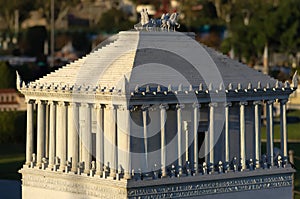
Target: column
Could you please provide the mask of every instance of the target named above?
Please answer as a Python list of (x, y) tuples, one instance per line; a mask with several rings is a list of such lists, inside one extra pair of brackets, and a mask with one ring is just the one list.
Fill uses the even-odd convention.
[(60, 171), (64, 171), (65, 170), (67, 155), (67, 122), (66, 113), (67, 115), (66, 109), (65, 102), (60, 101), (57, 105), (57, 148), (58, 150), (56, 154), (59, 159), (60, 163), (59, 168)]
[(110, 124), (111, 126), (109, 127), (110, 131), (111, 140), (111, 147), (112, 154), (111, 161), (110, 173), (110, 177), (115, 178), (116, 176), (117, 171), (118, 167), (118, 163), (117, 144), (117, 121), (117, 110), (115, 105), (111, 105), (110, 107), (109, 105), (110, 113)]
[(268, 101), (267, 102), (267, 108), (266, 106), (267, 112), (266, 110), (267, 114), (267, 150), (268, 162), (270, 166), (273, 166), (274, 164), (274, 153), (273, 140), (274, 132), (273, 115), (273, 105), (274, 101), (272, 100)]
[(260, 167), (260, 163), (261, 147), (261, 101), (254, 101), (253, 103), (254, 107), (255, 117), (255, 125), (254, 129), (255, 133), (255, 167), (258, 168)]
[(177, 129), (178, 145), (178, 171), (179, 175), (182, 175), (182, 165), (183, 167), (182, 162), (182, 109), (185, 107), (184, 104), (178, 104), (176, 105), (177, 111)]
[(240, 102), (240, 158), (241, 170), (247, 169), (246, 168), (246, 147), (245, 130), (245, 105), (247, 105), (247, 102)]
[(210, 109), (209, 116), (209, 152), (210, 150), (209, 157), (209, 163), (212, 165), (214, 165), (214, 133), (215, 135), (214, 128), (214, 123), (215, 119), (214, 112), (215, 107), (217, 107), (217, 103), (210, 103), (209, 105)]
[(230, 148), (229, 127), (229, 107), (233, 105), (230, 103), (225, 103), (225, 162), (228, 163), (230, 162)]
[(189, 160), (189, 126), (187, 121), (184, 121), (183, 123), (185, 135), (185, 162), (188, 162)]
[(130, 113), (131, 111), (131, 107), (128, 107), (128, 109), (124, 111), (126, 111), (126, 128), (127, 134), (125, 143), (127, 144), (125, 145), (127, 154), (126, 157), (126, 163), (124, 167), (124, 178), (127, 179), (131, 179), (131, 153), (130, 146), (131, 142), (130, 138), (131, 134), (131, 117)]
[(166, 159), (167, 161), (166, 152), (166, 142), (165, 127), (167, 116), (166, 110), (168, 109), (168, 105), (164, 104), (162, 104), (158, 107), (160, 107), (161, 125), (161, 163), (162, 177), (166, 177), (167, 176), (166, 163), (167, 165)]
[(104, 156), (104, 116), (104, 112), (103, 107), (99, 104), (98, 104), (94, 106), (96, 111), (96, 120), (97, 124), (96, 135), (96, 175), (102, 176), (103, 172)]
[(42, 165), (42, 158), (44, 157), (45, 153), (45, 103), (42, 101), (39, 100), (35, 103), (37, 103), (37, 124), (37, 163), (36, 165), (39, 169)]
[(83, 158), (82, 156), (84, 163), (84, 172), (85, 174), (89, 174), (90, 173), (92, 157), (92, 135), (91, 131), (92, 129), (91, 112), (91, 108), (90, 104), (82, 104), (83, 111), (85, 122), (85, 126), (84, 131), (82, 136), (83, 150), (83, 154), (82, 152)]
[(199, 111), (200, 105), (198, 103), (194, 103), (193, 106), (193, 127), (194, 143), (194, 173), (197, 174), (198, 174), (199, 160), (198, 162), (199, 157), (198, 144), (198, 131), (199, 115)]
[(68, 147), (70, 151), (68, 151), (69, 156), (71, 160), (71, 172), (76, 173), (78, 169), (79, 155), (79, 108), (77, 103), (69, 103), (68, 112)]
[(144, 145), (145, 159), (146, 167), (146, 171), (148, 167), (148, 140), (147, 142), (148, 136), (148, 129), (147, 125), (148, 117), (148, 111), (149, 105), (144, 105), (141, 107), (142, 113), (143, 129)]
[(49, 163), (48, 168), (51, 169), (52, 169), (55, 164), (55, 155), (56, 157), (55, 150), (56, 145), (55, 147), (56, 138), (55, 140), (56, 132), (56, 103), (52, 101), (48, 103), (49, 107), (49, 143)]
[(49, 115), (49, 105), (48, 102), (45, 106), (45, 158), (48, 158), (49, 160), (49, 118), (50, 120)]
[(33, 147), (34, 132), (33, 121), (34, 101), (28, 100), (27, 103), (27, 125), (26, 142), (26, 165), (30, 165), (31, 161), (32, 161)]
[(280, 123), (281, 141), (281, 148), (282, 156), (286, 159), (288, 158), (287, 141), (287, 128), (286, 111), (286, 104), (288, 100), (284, 99), (286, 100), (280, 100)]

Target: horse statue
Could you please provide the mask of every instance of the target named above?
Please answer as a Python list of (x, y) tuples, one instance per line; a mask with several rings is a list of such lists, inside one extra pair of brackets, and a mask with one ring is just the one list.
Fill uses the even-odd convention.
[(177, 25), (177, 28), (180, 28), (180, 24), (178, 23), (179, 13), (176, 12), (174, 13), (170, 16), (169, 20), (167, 20), (167, 27), (169, 32), (172, 27), (173, 31), (175, 31)]
[(179, 14), (177, 13), (176, 12), (170, 15), (169, 13), (163, 14), (160, 19), (149, 19), (149, 17), (147, 9), (142, 9), (141, 13), (140, 11), (141, 18), (140, 22), (138, 24), (134, 25), (134, 28), (137, 30), (141, 30), (145, 29), (148, 30), (152, 28), (158, 28), (160, 27), (161, 29), (170, 31), (171, 30), (175, 31), (175, 29), (180, 27), (180, 24), (176, 21), (178, 21)]

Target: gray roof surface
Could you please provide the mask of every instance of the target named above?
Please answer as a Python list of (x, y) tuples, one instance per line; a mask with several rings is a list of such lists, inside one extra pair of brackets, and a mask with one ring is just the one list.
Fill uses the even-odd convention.
[(166, 87), (169, 85), (176, 87), (181, 84), (184, 86), (197, 86), (201, 83), (204, 85), (214, 84), (214, 87), (219, 87), (222, 82), (226, 88), (230, 83), (235, 87), (239, 84), (246, 89), (251, 82), (253, 88), (257, 87), (259, 81), (262, 87), (266, 87), (268, 83), (272, 87), (276, 85), (276, 80), (228, 57), (218, 52), (195, 41), (193, 33), (167, 32), (125, 31), (120, 33), (115, 37), (117, 38), (82, 58), (36, 81), (35, 83), (44, 84), (75, 85), (87, 85), (104, 87), (109, 88), (120, 86), (124, 80), (124, 75), (130, 83), (130, 90), (133, 90), (136, 85), (142, 86), (143, 85), (159, 84)]

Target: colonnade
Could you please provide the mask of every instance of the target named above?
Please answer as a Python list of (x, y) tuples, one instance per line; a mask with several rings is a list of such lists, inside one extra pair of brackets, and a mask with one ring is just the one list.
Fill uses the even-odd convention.
[[(129, 108), (115, 105), (49, 101), (37, 100), (29, 100), (27, 104), (27, 121), (26, 164), (29, 167), (42, 168), (46, 167), (50, 170), (61, 171), (65, 171), (73, 173), (82, 173), (86, 175), (95, 175), (115, 178), (121, 172), (119, 159), (121, 154), (118, 154), (118, 148), (126, 152), (125, 161), (122, 162), (123, 174), (125, 179), (129, 179), (133, 176), (130, 150), (131, 152), (131, 129), (130, 125), (131, 121), (130, 112), (135, 110)], [(220, 108), (221, 105), (224, 109), (224, 164), (228, 164), (230, 160), (230, 111), (233, 106), (239, 106), (239, 152), (238, 163), (241, 171), (247, 169), (246, 127), (245, 110), (245, 106), (253, 106), (254, 122), (254, 167), (259, 169), (261, 158), (261, 110), (263, 101), (255, 101), (248, 102), (243, 102), (210, 103), (202, 104), (197, 103), (189, 104), (177, 104), (175, 107), (177, 120), (173, 122), (177, 130), (177, 148), (172, 152), (177, 153), (177, 174), (181, 175), (184, 173), (183, 168), (186, 162), (190, 162), (191, 169), (195, 175), (200, 172), (199, 163), (199, 145), (198, 141), (199, 131), (199, 122), (203, 112), (200, 111), (201, 107), (208, 106), (208, 131), (205, 135), (206, 163), (213, 166), (218, 164), (215, 159), (215, 153), (214, 146), (216, 142), (215, 121), (216, 107)], [(169, 104), (159, 104), (160, 128), (160, 138), (161, 158), (160, 163), (161, 169), (161, 177), (168, 177), (167, 148), (166, 135), (167, 133), (165, 125), (167, 120)], [(274, 166), (274, 148), (273, 141), (274, 137), (273, 106), (274, 100), (264, 101), (266, 106), (267, 136), (267, 160), (270, 167)], [(283, 159), (287, 158), (286, 100), (279, 100), (280, 106), (281, 148)], [(149, 121), (149, 105), (138, 106), (142, 112), (142, 118), (145, 152), (145, 159), (148, 159), (148, 150), (147, 146), (148, 130), (147, 121)], [(92, 154), (92, 126), (93, 120), (91, 111), (95, 111), (96, 131), (96, 147), (95, 161), (93, 161)], [(191, 106), (191, 128), (188, 128), (182, 112), (187, 106)], [(37, 110), (37, 125), (36, 158), (33, 156), (34, 152), (34, 113), (35, 105)], [(189, 144), (188, 140), (192, 137), (193, 141), (193, 157), (189, 156)], [(120, 116), (122, 120), (126, 120), (125, 127), (119, 130), (117, 122)], [(105, 150), (109, 150), (111, 157), (109, 165), (106, 165), (105, 154)], [(110, 148), (105, 147), (106, 141), (110, 141)], [(84, 119), (84, 123), (81, 127), (80, 120)], [(47, 122), (50, 128), (45, 128)], [(104, 136), (109, 134), (109, 140)], [(120, 130), (123, 134), (119, 138)], [(46, 118), (47, 108), (49, 112)], [(186, 143), (181, 142), (185, 138)], [(108, 131), (105, 135), (104, 131)], [(106, 124), (110, 125), (105, 127)]]

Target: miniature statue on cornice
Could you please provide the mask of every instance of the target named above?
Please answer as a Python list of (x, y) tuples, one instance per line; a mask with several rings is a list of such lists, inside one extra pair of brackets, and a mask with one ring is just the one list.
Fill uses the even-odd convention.
[(141, 13), (141, 18), (140, 23), (137, 24), (133, 27), (137, 30), (150, 30), (154, 28), (161, 28), (161, 30), (176, 31), (176, 28), (180, 28), (180, 24), (178, 23), (179, 13), (175, 12), (170, 15), (169, 13), (163, 14), (161, 18), (159, 19), (149, 19), (149, 17), (147, 9), (142, 9)]

